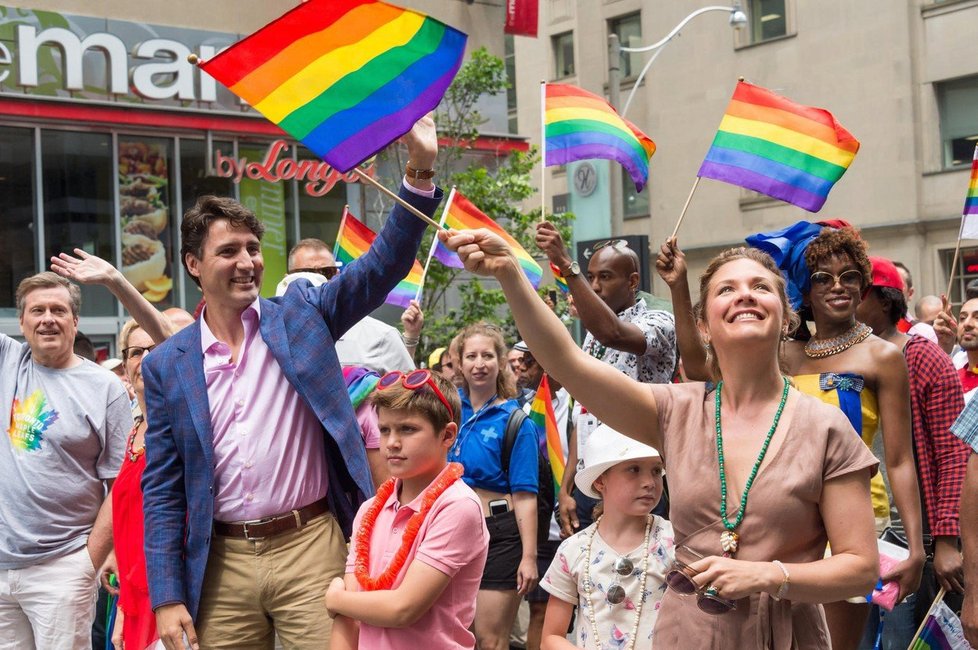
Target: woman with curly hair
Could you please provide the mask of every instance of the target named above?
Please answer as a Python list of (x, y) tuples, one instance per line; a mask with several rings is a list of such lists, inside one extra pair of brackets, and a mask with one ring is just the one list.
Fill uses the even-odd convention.
[(509, 646), (509, 632), (515, 619), (520, 598), (534, 588), (538, 580), (537, 557), (537, 533), (538, 446), (536, 426), (527, 418), (522, 421), (506, 465), (504, 448), (507, 426), (514, 411), (522, 412), (515, 398), (517, 394), (515, 379), (506, 360), (508, 350), (498, 327), (481, 322), (467, 326), (457, 338), (463, 384), (459, 391), (462, 404), (462, 423), (455, 443), (449, 453), (449, 460), (461, 463), (464, 468), (463, 481), (476, 491), (482, 503), (490, 538), (487, 560), (477, 599), (474, 626), (478, 647), (485, 650), (506, 650)]

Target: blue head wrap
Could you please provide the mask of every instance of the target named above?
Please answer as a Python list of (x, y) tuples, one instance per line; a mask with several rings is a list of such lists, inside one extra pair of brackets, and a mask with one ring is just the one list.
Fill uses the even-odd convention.
[(746, 238), (748, 245), (768, 253), (774, 260), (786, 280), (788, 297), (793, 308), (797, 310), (801, 307), (804, 295), (810, 290), (810, 273), (805, 260), (805, 250), (812, 240), (820, 234), (823, 226), (805, 221), (799, 221), (792, 225), (776, 231), (751, 235)]

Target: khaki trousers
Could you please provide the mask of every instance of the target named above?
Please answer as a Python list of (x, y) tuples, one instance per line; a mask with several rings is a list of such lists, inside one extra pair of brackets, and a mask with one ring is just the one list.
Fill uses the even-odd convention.
[(264, 650), (273, 648), (276, 634), (285, 650), (328, 649), (332, 623), (325, 608), (325, 592), (333, 577), (342, 577), (345, 571), (346, 545), (340, 528), (331, 514), (327, 513), (309, 521), (302, 529), (259, 540), (251, 540), (213, 535), (196, 625), (201, 650), (226, 648)]

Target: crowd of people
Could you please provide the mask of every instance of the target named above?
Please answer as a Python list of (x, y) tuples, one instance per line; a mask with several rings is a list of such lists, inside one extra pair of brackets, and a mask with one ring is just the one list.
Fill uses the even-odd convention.
[[(98, 584), (118, 598), (113, 628), (105, 631), (115, 648), (471, 648), (507, 650), (517, 628), (526, 649), (694, 648), (835, 649), (906, 648), (938, 592), (960, 613), (969, 639), (978, 645), (978, 601), (966, 587), (978, 581), (978, 336), (978, 286), (955, 313), (945, 297), (922, 296), (909, 317), (913, 288), (909, 271), (894, 261), (870, 256), (858, 230), (843, 221), (801, 222), (718, 254), (702, 274), (694, 303), (684, 254), (674, 238), (661, 245), (655, 268), (671, 292), (672, 313), (640, 291), (640, 258), (623, 239), (592, 246), (583, 269), (552, 223), (538, 224), (535, 243), (564, 280), (585, 337), (581, 346), (528, 282), (507, 243), (487, 230), (438, 233), (471, 272), (498, 279), (522, 338), (510, 342), (491, 322), (470, 323), (416, 365), (425, 316), (415, 303), (404, 312), (401, 331), (368, 317), (414, 261), (426, 225), (397, 203), (370, 251), (344, 269), (321, 240), (303, 239), (291, 250), (286, 278), (263, 278), (262, 223), (237, 201), (208, 195), (183, 215), (180, 259), (204, 296), (197, 314), (154, 308), (110, 263), (77, 249), (51, 259), (51, 270), (23, 279), (15, 297), (25, 343), (0, 335), (0, 394), (11, 402), (0, 506), (0, 648), (90, 648)], [(118, 335), (121, 358), (100, 366), (78, 355), (81, 284), (104, 286), (132, 316)], [(411, 163), (399, 189), (400, 199), (431, 216), (443, 197), (430, 178), (438, 148), (433, 122), (426, 116), (404, 138)], [(558, 448), (530, 417), (538, 392), (551, 403)], [(901, 559), (881, 565), (879, 539), (906, 549)], [(266, 282), (278, 283), (275, 299), (258, 297)], [(524, 600), (529, 621), (516, 622)]]

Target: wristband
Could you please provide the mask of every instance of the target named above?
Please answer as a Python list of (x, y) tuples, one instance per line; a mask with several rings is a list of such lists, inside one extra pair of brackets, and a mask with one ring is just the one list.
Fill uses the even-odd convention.
[(790, 583), (790, 575), (783, 563), (778, 560), (775, 560), (771, 562), (778, 567), (783, 573), (783, 580), (777, 591), (773, 596), (774, 600), (778, 601), (782, 600), (787, 593)]
[(407, 347), (416, 347), (420, 341), (420, 337), (412, 338), (407, 337), (402, 333), (400, 336), (403, 344)]
[(435, 176), (435, 171), (432, 169), (416, 169), (412, 167), (410, 161), (406, 164), (405, 171), (405, 175), (409, 178), (417, 180), (429, 180)]

